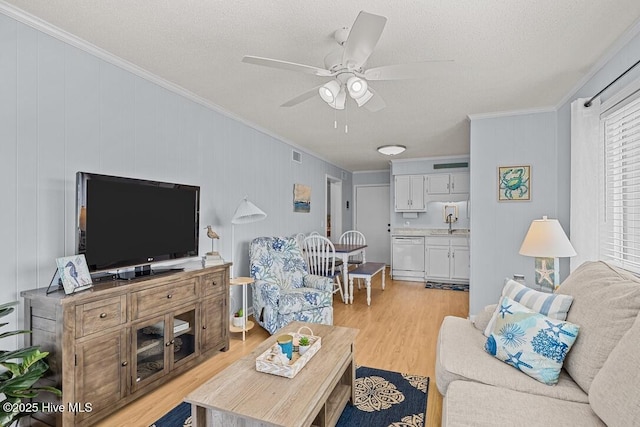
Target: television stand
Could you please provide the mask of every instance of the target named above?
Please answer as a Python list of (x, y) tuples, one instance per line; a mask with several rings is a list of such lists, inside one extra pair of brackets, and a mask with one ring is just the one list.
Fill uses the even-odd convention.
[(131, 280), (144, 277), (157, 276), (179, 272), (184, 271), (184, 268), (176, 268), (172, 267), (160, 268), (156, 268), (152, 269), (150, 265), (146, 265), (135, 267), (133, 271), (119, 272), (115, 275), (115, 280)]

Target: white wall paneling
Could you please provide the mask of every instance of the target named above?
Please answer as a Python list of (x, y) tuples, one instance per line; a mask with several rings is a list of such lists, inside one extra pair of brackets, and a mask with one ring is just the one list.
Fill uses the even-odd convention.
[[(0, 14), (0, 169), (2, 208), (0, 212), (0, 284), (0, 302), (19, 299), (19, 291), (48, 285), (55, 268), (55, 258), (74, 253), (75, 175), (78, 170), (198, 185), (201, 189), (201, 216), (200, 253), (212, 248), (204, 227), (210, 223), (220, 236), (219, 249), (225, 259), (231, 260), (231, 218), (237, 205), (245, 195), (269, 215), (265, 221), (236, 227), (235, 270), (238, 275), (249, 275), (248, 244), (256, 236), (287, 235), (321, 229), (324, 219), (325, 175), (342, 176), (342, 169), (303, 151), (301, 165), (291, 161), (291, 145), (263, 132), (80, 49)], [(293, 213), (293, 183), (306, 184), (312, 186), (312, 205), (310, 214)], [(343, 185), (343, 199), (352, 200), (352, 174), (348, 173)], [(352, 221), (351, 210), (343, 210), (343, 224), (350, 229)], [(12, 327), (19, 327), (23, 321), (19, 313), (9, 319)]]

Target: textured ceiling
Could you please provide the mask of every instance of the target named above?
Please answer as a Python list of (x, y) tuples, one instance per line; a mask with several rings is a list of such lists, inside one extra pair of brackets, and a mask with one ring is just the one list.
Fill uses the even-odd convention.
[[(13, 5), (185, 89), (266, 130), (350, 171), (387, 169), (388, 158), (377, 153), (375, 147), (396, 142), (408, 146), (407, 151), (395, 158), (409, 158), (464, 154), (469, 152), (468, 114), (552, 107), (558, 104), (592, 68), (612, 44), (640, 18), (639, 0), (438, 0), (366, 0), (327, 0), (314, 2), (295, 0), (8, 0)], [(255, 55), (321, 67), (325, 56), (337, 46), (331, 35), (338, 28), (351, 25), (360, 10), (388, 17), (387, 25), (366, 67), (452, 58), (453, 62), (431, 63), (424, 80), (378, 81), (370, 83), (388, 106), (374, 114), (349, 101), (346, 110), (335, 112), (317, 96), (289, 109), (279, 105), (328, 79), (311, 75), (267, 68), (241, 62), (243, 55)]]

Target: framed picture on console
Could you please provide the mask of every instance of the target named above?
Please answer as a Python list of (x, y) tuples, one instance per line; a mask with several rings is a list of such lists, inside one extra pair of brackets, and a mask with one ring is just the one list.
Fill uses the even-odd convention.
[(71, 294), (92, 287), (92, 281), (84, 254), (79, 254), (79, 255), (57, 258), (56, 261), (58, 272), (60, 278), (65, 292), (65, 294)]

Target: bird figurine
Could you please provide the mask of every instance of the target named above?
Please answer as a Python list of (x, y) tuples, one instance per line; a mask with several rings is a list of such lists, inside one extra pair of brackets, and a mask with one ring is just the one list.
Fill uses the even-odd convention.
[(207, 228), (207, 235), (211, 240), (212, 238), (212, 249), (210, 254), (213, 255), (218, 255), (218, 253), (214, 251), (214, 240), (220, 238), (218, 234), (212, 229), (211, 225), (207, 225), (206, 230)]

